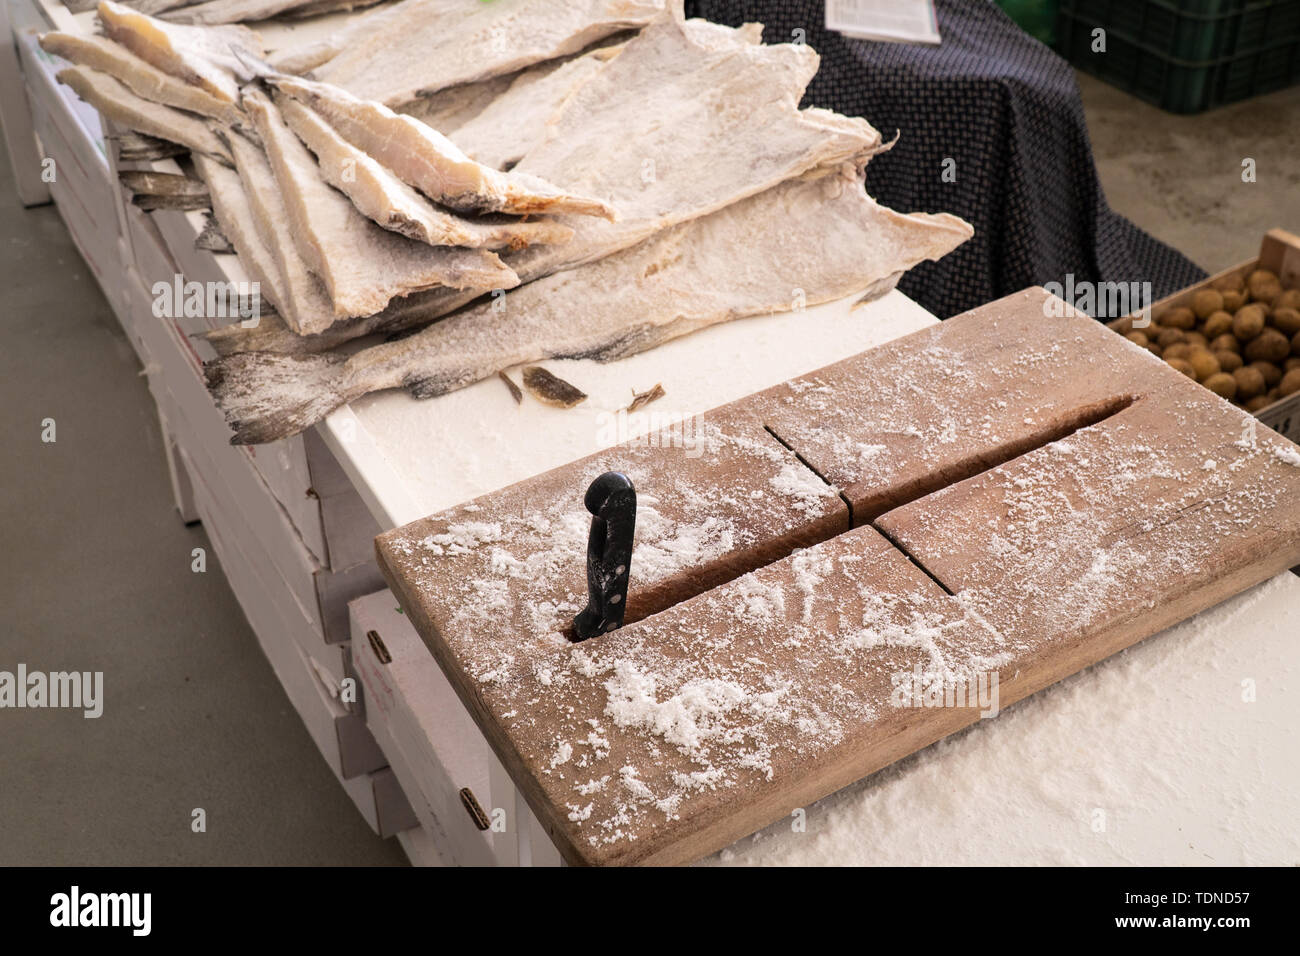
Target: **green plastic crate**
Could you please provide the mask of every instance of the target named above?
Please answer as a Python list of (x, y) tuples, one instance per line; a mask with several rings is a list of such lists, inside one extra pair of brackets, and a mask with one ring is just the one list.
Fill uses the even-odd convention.
[[(1177, 113), (1195, 113), (1300, 83), (1300, 0), (1060, 0), (1057, 29), (1061, 54), (1075, 66), (1164, 109)], [(1099, 27), (1106, 31), (1106, 53), (1092, 52), (1093, 30)]]

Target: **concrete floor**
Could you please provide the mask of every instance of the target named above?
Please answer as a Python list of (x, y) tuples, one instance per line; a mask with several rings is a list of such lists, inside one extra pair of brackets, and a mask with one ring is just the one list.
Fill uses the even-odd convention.
[[(17, 203), (7, 162), (0, 154), (0, 284), (11, 290), (2, 313), (4, 347), (0, 352), (2, 470), (0, 604), (8, 618), (0, 632), (0, 670), (13, 670), (20, 661), (37, 670), (104, 670), (105, 716), (91, 721), (69, 711), (0, 710), (0, 864), (393, 864), (404, 859), (397, 846), (370, 833), (314, 748), (263, 656), (209, 549), (208, 573), (191, 573), (190, 550), (207, 544), (203, 528), (183, 526), (173, 507), (153, 405), (137, 361), (52, 206), (24, 211)], [(1172, 117), (1086, 76), (1080, 79), (1102, 180), (1113, 207), (1213, 272), (1255, 255), (1264, 230), (1276, 224), (1300, 232), (1300, 88), (1197, 117)], [(1258, 161), (1258, 183), (1242, 184), (1239, 164), (1246, 155)], [(207, 833), (192, 834), (189, 821), (196, 806), (207, 810)], [(57, 420), (57, 443), (41, 443), (41, 420)]]

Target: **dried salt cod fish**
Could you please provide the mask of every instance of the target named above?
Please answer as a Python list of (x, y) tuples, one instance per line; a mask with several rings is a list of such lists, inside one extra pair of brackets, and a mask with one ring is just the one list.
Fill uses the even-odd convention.
[(752, 28), (735, 30), (706, 22), (684, 20), (678, 0), (669, 12), (649, 26), (601, 71), (574, 91), (560, 112), (550, 120), (546, 141), (527, 154), (513, 171), (552, 179), (608, 200), (620, 210), (620, 221), (613, 224), (568, 220), (575, 229), (575, 239), (551, 256), (531, 249), (520, 256), (516, 269), (524, 279), (602, 257), (681, 221), (707, 213), (813, 169), (853, 161), (861, 163), (882, 147), (880, 134), (865, 121), (817, 109), (799, 110), (798, 105), (820, 62), (816, 53), (804, 44), (756, 45)]
[(440, 133), (412, 117), (397, 114), (381, 104), (363, 101), (334, 86), (279, 75), (267, 78), (278, 89), (312, 109), (334, 127), (343, 138), (372, 157), (406, 183), (422, 191), (429, 198), (455, 211), (471, 214), (502, 212), (518, 215), (552, 212), (565, 212), (613, 219), (613, 210), (604, 203), (564, 192), (541, 179), (495, 170), (469, 159), (458, 147)]
[(235, 254), (235, 249), (233, 245), (223, 232), (213, 213), (209, 212), (206, 216), (204, 226), (194, 243), (196, 249), (225, 254)]
[[(285, 125), (274, 103), (258, 90), (246, 90), (242, 102), (263, 142), (277, 182), (283, 194), (296, 246), (311, 270), (322, 279), (334, 304), (334, 318), (365, 316), (380, 312), (392, 298), (439, 286), (482, 290), (513, 287), (519, 280), (495, 253), (486, 250), (427, 246), (381, 228), (361, 214), (345, 196), (327, 184), (314, 157)], [(316, 332), (321, 328), (305, 327), (303, 332)]]
[(183, 146), (164, 140), (131, 131), (125, 131), (111, 138), (117, 139), (119, 162), (151, 161), (175, 157), (187, 154), (188, 150)]
[(587, 399), (587, 394), (540, 366), (528, 366), (523, 371), (523, 385), (536, 399), (544, 404), (565, 409), (574, 407)]
[(464, 310), (400, 341), (360, 350), (349, 358), (339, 354), (292, 356), (265, 352), (236, 354), (209, 365), (208, 383), (240, 443), (259, 443), (293, 435), (343, 404), (374, 391), (403, 387), (416, 397), (432, 397), (469, 385), (505, 368), (549, 359), (590, 358), (606, 361), (634, 354), (696, 329), (736, 318), (787, 311), (800, 302), (812, 305), (853, 295), (883, 295), (911, 265), (942, 256), (973, 234), (970, 225), (950, 215), (902, 215), (879, 206), (866, 195), (856, 170), (848, 165), (840, 174), (790, 181), (710, 215), (677, 226), (597, 263), (541, 279), (506, 295), (505, 309), (486, 303)]
[(185, 112), (143, 99), (110, 75), (75, 65), (61, 70), (56, 78), (70, 87), (78, 96), (105, 116), (134, 131), (184, 145), (194, 152), (205, 153), (229, 163), (231, 158), (226, 147), (205, 122)]
[(125, 47), (102, 36), (86, 36), (55, 32), (42, 35), (39, 41), (42, 49), (78, 65), (87, 67), (114, 77), (134, 93), (146, 100), (213, 118), (228, 125), (237, 122), (240, 114), (234, 105), (216, 97), (199, 87), (172, 76), (137, 56)]
[(208, 189), (203, 182), (184, 175), (142, 170), (121, 170), (118, 179), (132, 194), (132, 202), (146, 211), (158, 209), (194, 210), (210, 207), (211, 202)]
[(317, 79), (342, 86), (359, 97), (396, 105), (444, 88), (514, 72), (532, 64), (573, 53), (610, 34), (646, 24), (664, 9), (664, 0), (505, 0), (480, 4), (450, 3), (445, 0), (405, 0), (391, 8), (370, 14), (342, 36), (328, 43), (338, 53), (313, 68)]
[[(242, 210), (236, 211), (234, 189), (230, 190), (230, 217), (223, 212), (219, 194), (213, 189), (214, 208), (243, 259), (247, 248), (256, 263), (259, 281), (265, 278), (276, 307), (290, 329), (289, 335), (303, 334), (303, 330), (326, 328), (334, 321), (334, 309), (324, 285), (309, 269), (296, 247), (290, 224), (290, 217), (269, 161), (261, 148), (242, 135), (233, 133), (228, 137), (241, 188), (251, 216), (253, 231), (248, 232)], [(254, 251), (253, 237), (259, 241), (261, 252)], [(256, 333), (263, 331), (260, 327), (249, 331)]]
[(439, 209), (365, 153), (346, 141), (315, 112), (297, 101), (277, 93), (275, 101), (288, 125), (315, 155), (325, 180), (348, 196), (359, 211), (384, 228), (430, 245), (493, 249), (522, 248), (533, 243), (555, 243), (567, 241), (572, 235), (572, 229), (548, 219), (529, 221), (500, 217), (495, 222), (482, 219), (470, 220)]
[(268, 352), (284, 354), (304, 354), (324, 352), (343, 346), (357, 337), (355, 323), (364, 323), (371, 334), (399, 333), (425, 324), (435, 315), (444, 315), (453, 310), (455, 303), (462, 305), (479, 297), (479, 292), (437, 288), (393, 300), (383, 312), (357, 320), (338, 322), (316, 334), (297, 334), (286, 327), (276, 328), (265, 324), (253, 329), (246, 329), (236, 323), (200, 334), (220, 357), (246, 352)]
[[(163, 14), (163, 18), (171, 22), (200, 25), (215, 25), (258, 21), (291, 14), (312, 15), (328, 12), (350, 10), (373, 5), (381, 0), (207, 0), (203, 2), (172, 9)], [(301, 12), (310, 7), (306, 14)]]
[(257, 34), (243, 26), (200, 27), (171, 24), (145, 15), (110, 0), (102, 0), (97, 10), (106, 35), (162, 71), (199, 87), (218, 99), (231, 104), (238, 103), (239, 83), (253, 78), (243, 63), (248, 59), (259, 60), (265, 55)]
[[(195, 169), (207, 185), (212, 200), (213, 214), (223, 233), (229, 240), (250, 280), (258, 283), (260, 298), (271, 303), (281, 313), (286, 303), (278, 267), (271, 252), (261, 238), (253, 209), (239, 174), (203, 156), (195, 156)], [(283, 324), (279, 317), (271, 318), (263, 309), (258, 327)]]
[[(659, 230), (714, 211), (794, 176), (830, 169), (845, 161), (861, 163), (883, 147), (878, 133), (864, 121), (816, 109), (799, 111), (798, 104), (819, 60), (806, 45), (757, 46), (754, 26), (733, 29), (697, 20), (685, 21), (677, 8), (630, 41), (618, 56), (572, 95), (550, 125), (556, 136), (528, 154), (514, 171), (533, 166), (594, 194), (604, 192), (620, 210), (620, 220), (613, 224), (573, 217), (564, 220), (575, 229), (575, 238), (561, 246), (533, 246), (507, 258), (524, 283), (632, 246)], [(428, 323), (472, 302), (473, 294), (438, 293), (427, 296), (403, 311), (341, 323), (317, 337), (275, 336), (233, 328), (217, 332), (224, 354), (260, 349), (299, 355), (335, 347), (351, 338)], [(571, 149), (566, 139), (582, 141)]]
[(549, 120), (575, 90), (594, 76), (622, 47), (605, 47), (576, 58), (550, 69), (536, 68), (526, 71), (472, 119), (457, 129), (445, 131), (451, 140), (477, 162), (498, 169), (507, 169), (517, 164), (522, 157), (545, 139)]

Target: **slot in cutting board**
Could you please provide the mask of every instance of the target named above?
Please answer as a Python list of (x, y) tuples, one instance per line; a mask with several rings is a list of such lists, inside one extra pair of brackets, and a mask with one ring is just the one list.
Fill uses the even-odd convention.
[[(574, 864), (680, 863), (703, 856), (978, 719), (986, 700), (945, 707), (909, 706), (908, 687), (989, 687), (996, 674), (1001, 708), (1300, 560), (1300, 450), (1086, 316), (1052, 317), (1047, 292), (1032, 289), (704, 415), (699, 447), (619, 447), (378, 537), (379, 563), (407, 613), (565, 858)], [(586, 484), (610, 468), (630, 473), (641, 499), (626, 627), (575, 645), (563, 633), (585, 601)]]

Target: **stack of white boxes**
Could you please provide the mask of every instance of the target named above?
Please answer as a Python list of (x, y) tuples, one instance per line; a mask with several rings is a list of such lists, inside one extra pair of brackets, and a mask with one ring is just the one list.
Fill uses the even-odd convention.
[[(202, 213), (143, 212), (131, 203), (119, 183), (111, 136), (106, 139), (97, 114), (53, 78), (62, 64), (38, 49), (34, 31), (26, 30), (0, 40), (16, 44), (30, 115), (15, 117), (12, 98), (6, 102), (5, 129), (21, 131), (27, 121), (35, 142), (10, 144), (40, 160), (53, 160), (52, 198), (139, 357), (157, 405), (178, 509), (185, 521), (202, 520), (219, 562), (265, 653), (322, 754), (375, 832), (388, 836), (419, 824), (366, 724), (350, 667), (348, 601), (384, 587), (373, 557), (373, 537), (380, 530), (333, 457), (314, 433), (255, 448), (230, 446), (230, 432), (202, 381), (202, 362), (213, 355), (194, 334), (228, 320), (156, 317), (153, 310), (155, 282), (173, 283), (178, 275), (198, 282), (245, 280), (235, 257), (196, 249), (193, 242), (204, 224)], [(180, 171), (173, 161), (139, 165), (162, 171)]]

